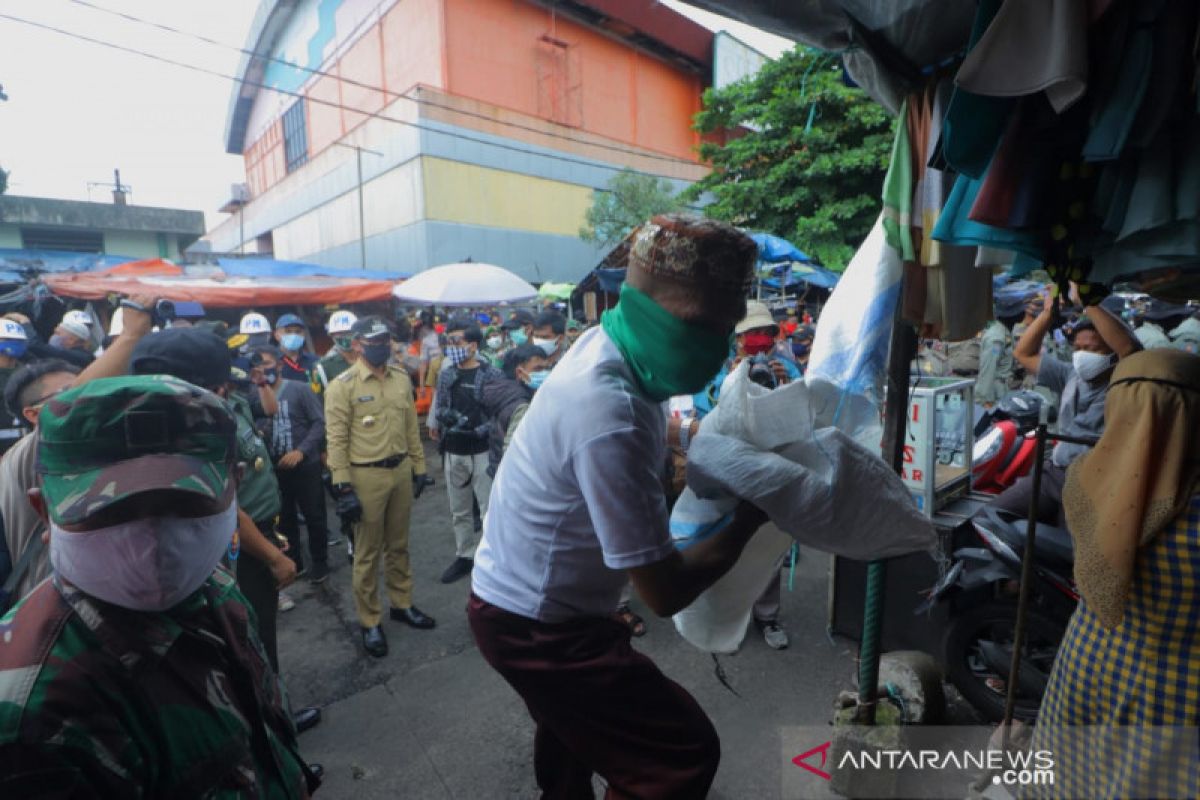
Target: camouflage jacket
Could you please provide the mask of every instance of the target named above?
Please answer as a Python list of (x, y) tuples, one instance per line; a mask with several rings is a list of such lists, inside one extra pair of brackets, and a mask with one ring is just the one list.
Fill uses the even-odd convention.
[(245, 602), (228, 573), (218, 569), (199, 591), (168, 613), (144, 613), (125, 610), (91, 598), (57, 576), (47, 579), (0, 621), (0, 798), (307, 798), (304, 770), (282, 685), (268, 665)]

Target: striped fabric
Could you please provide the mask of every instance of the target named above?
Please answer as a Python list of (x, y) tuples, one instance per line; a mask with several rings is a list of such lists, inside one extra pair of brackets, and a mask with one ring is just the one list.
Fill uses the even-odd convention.
[(1033, 750), (1051, 750), (1055, 761), (1055, 785), (1029, 788), (1021, 797), (1090, 798), (1124, 798), (1133, 797), (1200, 798), (1197, 727), (1200, 723), (1200, 499), (1197, 495), (1181, 516), (1139, 555), (1124, 621), (1113, 631), (1106, 630), (1083, 601), (1072, 618), (1054, 666), (1034, 735)]

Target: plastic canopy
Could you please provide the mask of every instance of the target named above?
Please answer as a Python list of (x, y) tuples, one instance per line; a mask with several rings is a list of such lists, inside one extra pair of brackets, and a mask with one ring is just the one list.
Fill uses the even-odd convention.
[(564, 301), (570, 298), (575, 288), (575, 284), (565, 283), (543, 283), (538, 289), (538, 298)]
[(479, 306), (526, 300), (539, 296), (537, 290), (517, 275), (499, 266), (477, 262), (461, 262), (439, 266), (422, 272), (394, 287), (393, 294), (400, 299), (415, 303), (444, 306)]
[(784, 238), (763, 232), (753, 232), (749, 234), (758, 247), (759, 253), (758, 260), (762, 262), (773, 263), (792, 261), (799, 262), (811, 262), (811, 258), (792, 243)]

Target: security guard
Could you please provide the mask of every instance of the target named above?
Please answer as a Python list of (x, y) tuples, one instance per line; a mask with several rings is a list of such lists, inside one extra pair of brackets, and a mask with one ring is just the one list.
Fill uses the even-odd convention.
[(339, 516), (357, 523), (352, 585), (366, 652), (375, 657), (387, 655), (387, 641), (381, 626), (382, 610), (378, 592), (379, 561), (383, 555), (391, 618), (419, 629), (434, 628), (435, 621), (412, 605), (408, 539), (412, 502), (425, 487), (426, 466), (414, 404), (412, 383), (403, 369), (387, 363), (392, 354), (390, 330), (378, 316), (357, 320), (352, 329), (354, 352), (359, 355), (356, 363), (331, 383), (325, 395), (326, 432), (328, 457)]

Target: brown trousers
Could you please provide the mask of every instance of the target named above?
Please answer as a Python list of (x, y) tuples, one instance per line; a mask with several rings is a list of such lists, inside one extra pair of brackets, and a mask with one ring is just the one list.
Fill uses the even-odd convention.
[(706, 796), (719, 764), (720, 746), (715, 729), (692, 695), (661, 672), (650, 659), (631, 648), (629, 627), (609, 618), (586, 618), (564, 623), (543, 623), (501, 610), (471, 594), (467, 609), (469, 621), (481, 655), (523, 698), (536, 724), (534, 761), (537, 781), (546, 800), (574, 800), (593, 797), (592, 774), (597, 772), (608, 784), (607, 798), (675, 798), (697, 800)]

